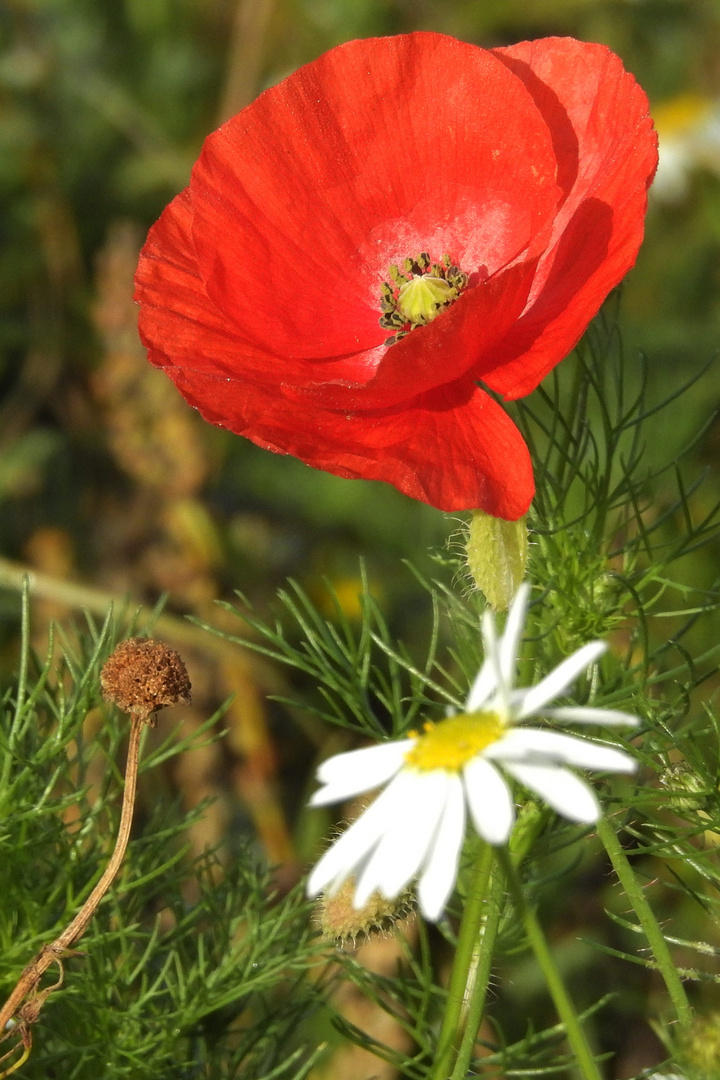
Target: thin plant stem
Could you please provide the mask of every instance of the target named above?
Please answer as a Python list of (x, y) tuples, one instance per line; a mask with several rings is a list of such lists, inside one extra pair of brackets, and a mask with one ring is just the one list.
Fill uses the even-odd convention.
[(270, 22), (274, 12), (275, 0), (238, 0), (230, 38), (230, 48), (227, 66), (226, 82), (217, 119), (218, 126), (224, 122), (247, 105), (257, 93), (258, 85), (266, 59), (264, 47)]
[(664, 936), (641, 886), (638, 882), (616, 832), (608, 820), (602, 817), (597, 826), (597, 831), (624, 891), (631, 904), (652, 951), (658, 969), (663, 978), (674, 1007), (678, 1023), (686, 1028), (692, 1020), (692, 1010), (679, 974)]
[[(29, 1057), (31, 1049), (31, 1043), (26, 1037), (21, 1044), (23, 1047), (23, 1051), (20, 1057), (6, 1069), (0, 1073), (0, 1080), (4, 1080), (21, 1067), (26, 1062)], [(17, 1045), (9, 1052), (0, 1058), (0, 1065), (17, 1049)]]
[(504, 869), (508, 885), (528, 938), (559, 1016), (564, 1026), (578, 1069), (585, 1080), (601, 1080), (601, 1075), (588, 1045), (578, 1017), (553, 958), (539, 922), (533, 910), (526, 900), (520, 880), (511, 857), (506, 848), (497, 848), (497, 857)]
[(72, 609), (85, 610), (104, 619), (110, 607), (122, 613), (126, 608), (131, 614), (131, 618), (152, 623), (154, 632), (161, 633), (181, 644), (197, 646), (200, 639), (206, 649), (216, 653), (228, 652), (228, 643), (219, 638), (215, 641), (181, 618), (158, 611), (143, 605), (128, 595), (122, 596), (38, 572), (28, 566), (0, 557), (0, 586), (22, 592), (26, 588), (30, 598), (38, 597), (51, 600)]
[[(576, 357), (571, 369), (570, 399), (564, 413), (565, 417), (572, 418), (584, 415), (585, 410), (581, 405), (581, 397), (587, 394), (582, 366)], [(572, 459), (571, 445), (573, 440), (572, 422), (563, 423), (561, 419), (557, 440), (557, 445), (559, 452), (559, 458), (556, 482), (562, 486), (567, 469)]]
[(490, 979), (495, 944), (502, 914), (502, 903), (506, 888), (505, 876), (499, 864), (496, 860), (492, 870), (492, 875), (487, 905), (487, 913), (476, 944), (475, 953), (477, 958), (474, 983), (470, 992), (464, 1030), (457, 1057), (450, 1080), (464, 1080), (467, 1075), (483, 1017)]
[(141, 732), (147, 721), (147, 716), (133, 714), (131, 721), (126, 772), (119, 829), (113, 853), (103, 874), (79, 912), (71, 922), (53, 942), (43, 947), (35, 958), (26, 966), (10, 996), (0, 1010), (0, 1039), (9, 1021), (17, 1014), (26, 1025), (37, 1020), (38, 1009), (44, 1002), (45, 992), (40, 992), (35, 1000), (29, 1000), (24, 1007), (22, 1002), (35, 992), (40, 979), (46, 970), (55, 962), (60, 963), (62, 955), (83, 935), (97, 907), (120, 869), (128, 844), (132, 823), (136, 793)]
[(484, 953), (488, 892), (493, 863), (493, 849), (488, 845), (483, 843), (477, 858), (461, 922), (457, 946), (450, 977), (446, 1007), (439, 1034), (437, 1052), (427, 1080), (446, 1080), (451, 1074), (467, 1022), (468, 1008), (480, 971), (485, 969), (485, 959), (477, 953)]

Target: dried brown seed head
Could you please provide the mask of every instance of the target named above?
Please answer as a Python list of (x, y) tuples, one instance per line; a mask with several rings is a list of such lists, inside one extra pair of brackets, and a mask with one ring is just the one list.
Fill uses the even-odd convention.
[(154, 712), (164, 707), (176, 704), (188, 704), (191, 699), (191, 686), (185, 665), (178, 653), (160, 642), (145, 638), (130, 638), (118, 645), (101, 670), (100, 679), (104, 698), (126, 712), (137, 714), (147, 721)]

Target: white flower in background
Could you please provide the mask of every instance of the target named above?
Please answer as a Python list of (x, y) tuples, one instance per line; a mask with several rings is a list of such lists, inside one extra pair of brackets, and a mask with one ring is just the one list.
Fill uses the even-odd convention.
[(376, 799), (323, 855), (309, 877), (307, 894), (334, 893), (351, 876), (357, 880), (353, 906), (361, 909), (376, 890), (388, 900), (398, 895), (414, 877), (418, 877), (418, 902), (426, 919), (439, 919), (454, 885), (465, 832), (467, 810), (479, 835), (491, 845), (505, 844), (511, 832), (516, 814), (505, 774), (544, 799), (555, 811), (574, 822), (593, 824), (602, 812), (593, 790), (567, 766), (626, 773), (635, 771), (635, 760), (618, 748), (544, 728), (519, 726), (538, 714), (558, 722), (637, 725), (637, 718), (618, 711), (585, 707), (546, 707), (606, 650), (604, 642), (589, 642), (533, 687), (515, 689), (513, 681), (530, 589), (523, 584), (513, 601), (502, 637), (497, 638), (493, 616), (486, 612), (482, 626), (485, 660), (471, 688), (464, 711), (436, 723), (427, 723), (421, 733), (411, 733), (408, 738), (336, 755), (319, 766), (318, 779), (322, 786), (309, 801), (312, 806), (330, 805), (386, 784)]
[(653, 106), (653, 116), (659, 139), (659, 164), (651, 189), (651, 197), (666, 203), (680, 202), (690, 193), (692, 174), (700, 167), (720, 175), (720, 101), (690, 91)]

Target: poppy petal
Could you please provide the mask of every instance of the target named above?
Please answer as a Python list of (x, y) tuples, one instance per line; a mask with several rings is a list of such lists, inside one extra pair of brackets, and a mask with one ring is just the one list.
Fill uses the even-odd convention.
[[(380, 290), (390, 265), (427, 249), (436, 260), (447, 252), (470, 273), (482, 267), (491, 274), (537, 244), (550, 225), (559, 192), (552, 139), (531, 94), (504, 62), (492, 53), (439, 34), (421, 33), (350, 42), (333, 49), (268, 91), (207, 139), (190, 180), (195, 218), (194, 239), (208, 295), (251, 334), (255, 343), (271, 352), (309, 358), (354, 354), (379, 346), (387, 335), (379, 326)], [(515, 152), (520, 139), (525, 152)]]
[(266, 370), (266, 356), (239, 339), (237, 329), (209, 298), (198, 270), (192, 237), (193, 210), (190, 193), (186, 188), (166, 209), (156, 226), (151, 231), (140, 257), (135, 277), (135, 298), (140, 304), (138, 329), (150, 359), (157, 367), (207, 373), (219, 378), (237, 377), (241, 371), (244, 380), (263, 377)]
[(484, 377), (489, 386), (510, 399), (529, 393), (561, 357), (571, 350), (607, 295), (634, 264), (643, 236), (648, 188), (657, 165), (657, 140), (648, 111), (648, 98), (615, 54), (604, 46), (563, 38), (551, 38), (493, 50), (526, 85), (555, 136), (559, 180), (567, 192), (555, 219), (552, 238), (541, 258), (527, 310), (499, 353), (494, 371)]
[(530, 456), (522, 437), (503, 409), (488, 395), (475, 386), (468, 393), (453, 384), (417, 400), (404, 409), (353, 414), (305, 407), (301, 426), (295, 401), (289, 403), (276, 388), (229, 383), (226, 377), (188, 368), (167, 368), (182, 394), (208, 421), (228, 428), (273, 452), (290, 453), (307, 464), (342, 477), (384, 480), (409, 496), (447, 511), (482, 506), (489, 513), (512, 521), (526, 513), (535, 491)]
[[(438, 34), (421, 33), (340, 45), (268, 91), (207, 139), (189, 184), (151, 230), (138, 267), (136, 297), (141, 304), (140, 331), (151, 361), (164, 369), (205, 417), (264, 446), (339, 475), (384, 480), (409, 495), (445, 510), (479, 509), (513, 520), (525, 513), (534, 492), (528, 452), (512, 422), (478, 384), (511, 398), (527, 393), (573, 346), (604, 297), (633, 263), (642, 235), (647, 188), (656, 163), (656, 145), (643, 92), (609, 49), (567, 39), (550, 39), (489, 51)], [(426, 251), (437, 261), (448, 255), (470, 279), (458, 299), (390, 346), (379, 323), (383, 286), (393, 266)]]
[[(421, 394), (457, 380), (464, 375), (471, 376), (482, 357), (490, 354), (516, 322), (525, 307), (536, 264), (533, 260), (522, 262), (500, 272), (469, 290), (444, 312), (427, 325), (421, 326), (391, 346), (377, 351), (376, 365), (363, 372), (358, 371), (358, 357), (313, 365), (310, 375), (313, 381), (300, 389), (317, 403), (331, 409), (375, 409), (406, 403)], [(359, 374), (362, 384), (356, 385)]]

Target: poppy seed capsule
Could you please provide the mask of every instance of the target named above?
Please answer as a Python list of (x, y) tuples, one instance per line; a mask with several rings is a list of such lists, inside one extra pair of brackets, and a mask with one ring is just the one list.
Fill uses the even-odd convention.
[(100, 679), (103, 695), (106, 701), (116, 704), (123, 711), (139, 715), (146, 720), (154, 713), (164, 707), (176, 704), (188, 704), (191, 700), (191, 686), (185, 665), (178, 653), (162, 643), (149, 638), (130, 638), (118, 645), (101, 670)]

